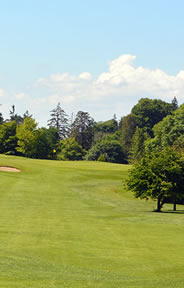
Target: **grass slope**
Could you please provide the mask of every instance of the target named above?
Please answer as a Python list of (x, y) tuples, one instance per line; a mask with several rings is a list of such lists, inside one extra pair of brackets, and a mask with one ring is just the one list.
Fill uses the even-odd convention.
[[(56, 161), (34, 160), (24, 158), (0, 156), (0, 165), (20, 168), (22, 172), (16, 173), (0, 172), (1, 185), (0, 194), (0, 287), (35, 288), (76, 287), (102, 287), (107, 288), (128, 287), (153, 287), (162, 288), (167, 287), (179, 288), (184, 287), (184, 251), (183, 247), (184, 231), (183, 227), (184, 215), (181, 210), (176, 213), (151, 213), (154, 203), (137, 200), (129, 193), (123, 190), (122, 180), (127, 177), (128, 166), (104, 163), (82, 162), (62, 162)], [(168, 205), (167, 209), (173, 208)]]

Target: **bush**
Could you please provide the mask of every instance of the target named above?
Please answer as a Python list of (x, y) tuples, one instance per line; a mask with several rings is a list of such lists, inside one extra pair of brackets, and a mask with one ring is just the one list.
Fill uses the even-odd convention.
[(102, 161), (116, 163), (127, 163), (121, 144), (118, 141), (114, 140), (109, 141), (107, 140), (102, 140), (94, 145), (88, 152), (85, 158), (86, 160), (91, 161)]
[(82, 146), (78, 144), (78, 142), (73, 138), (67, 138), (62, 141), (61, 142), (61, 151), (58, 155), (57, 158), (60, 160), (82, 160), (84, 155), (85, 155), (85, 151), (86, 150), (82, 149)]

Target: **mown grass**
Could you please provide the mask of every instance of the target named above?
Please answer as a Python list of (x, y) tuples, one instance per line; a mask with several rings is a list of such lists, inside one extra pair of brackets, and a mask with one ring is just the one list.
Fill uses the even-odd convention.
[(183, 246), (184, 232), (183, 225), (184, 221), (183, 206), (178, 206), (178, 213), (173, 213), (169, 204), (164, 210), (171, 213), (153, 213), (152, 211), (156, 203), (149, 201), (147, 202), (135, 199), (131, 193), (124, 190), (122, 183), (123, 179), (126, 179), (129, 166), (104, 163), (84, 162), (64, 162), (26, 159), (26, 158), (0, 156), (0, 166), (13, 166), (21, 169), (21, 173), (0, 172), (1, 185), (0, 194), (0, 287), (35, 288), (45, 287), (50, 288), (60, 287), (64, 288), (93, 287), (115, 288), (120, 287), (144, 287), (148, 288), (157, 287), (170, 287), (179, 288), (184, 287), (184, 251)]

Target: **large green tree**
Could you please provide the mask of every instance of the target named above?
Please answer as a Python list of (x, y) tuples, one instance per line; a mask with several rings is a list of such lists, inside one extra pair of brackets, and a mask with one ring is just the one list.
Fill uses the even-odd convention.
[(141, 98), (138, 103), (132, 108), (131, 113), (134, 117), (136, 124), (139, 128), (145, 128), (150, 135), (150, 136), (154, 136), (153, 135), (152, 129), (155, 124), (159, 122), (165, 117), (170, 114), (175, 110), (174, 105), (161, 100), (155, 99)]
[(153, 127), (154, 138), (147, 141), (146, 144), (146, 148), (148, 152), (155, 150), (159, 151), (166, 147), (172, 146), (176, 144), (179, 138), (183, 136), (181, 135), (184, 135), (184, 104), (183, 104), (171, 115), (169, 115), (162, 120)]
[(59, 138), (59, 136), (56, 128), (52, 127), (48, 129), (44, 127), (38, 129), (34, 132), (35, 138), (35, 142), (33, 152), (34, 152), (33, 156), (34, 158), (45, 159), (51, 159), (55, 158), (57, 150), (58, 150)]
[(119, 141), (106, 138), (98, 142), (94, 145), (91, 148), (88, 152), (86, 156), (86, 160), (90, 161), (94, 161), (98, 160), (107, 162), (118, 163), (127, 163), (126, 157), (121, 145)]
[(14, 121), (10, 121), (12, 122), (3, 122), (0, 126), (0, 153), (13, 154), (13, 155), (16, 154), (17, 139), (16, 134), (16, 122)]
[(61, 141), (60, 146), (61, 144), (61, 151), (58, 155), (58, 159), (61, 160), (74, 160), (72, 161), (78, 160), (82, 160), (82, 159), (85, 154), (85, 150), (83, 150), (81, 145), (79, 145), (77, 141), (74, 138), (70, 137), (71, 138), (67, 138)]
[(180, 203), (184, 198), (184, 159), (178, 156), (174, 151), (170, 149), (166, 149), (159, 152), (150, 153), (141, 159), (140, 162), (135, 165), (130, 172), (127, 184), (129, 190), (133, 191), (136, 198), (147, 199), (151, 198), (157, 200), (157, 207), (156, 211), (160, 213), (162, 206), (163, 208), (164, 203), (173, 203), (175, 210), (176, 203)]
[(18, 144), (17, 148), (16, 148), (18, 152), (22, 153), (24, 156), (29, 157), (34, 157), (35, 153), (36, 135), (36, 131), (37, 125), (36, 121), (32, 118), (31, 117), (27, 117), (26, 119), (25, 117), (23, 124), (21, 124), (17, 126), (16, 135), (18, 139)]

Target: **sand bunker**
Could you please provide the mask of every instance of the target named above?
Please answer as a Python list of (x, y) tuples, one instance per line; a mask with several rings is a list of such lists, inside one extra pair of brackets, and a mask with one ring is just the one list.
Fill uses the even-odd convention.
[(0, 171), (13, 172), (20, 172), (20, 170), (16, 168), (10, 167), (6, 167), (0, 166)]

